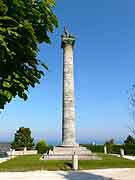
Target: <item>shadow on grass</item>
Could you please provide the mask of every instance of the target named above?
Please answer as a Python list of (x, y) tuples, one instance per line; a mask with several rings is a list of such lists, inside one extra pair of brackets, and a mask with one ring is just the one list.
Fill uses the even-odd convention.
[(71, 171), (72, 169), (72, 163), (70, 162), (64, 162), (63, 168), (62, 166), (60, 169), (60, 170), (65, 171)]
[(71, 169), (72, 169), (72, 163), (68, 162), (66, 162), (65, 165)]
[(102, 176), (93, 174), (92, 173), (80, 172), (75, 171), (77, 172), (72, 171), (74, 172), (67, 172), (67, 174), (63, 173), (59, 173), (60, 176), (63, 176), (64, 179), (69, 180), (114, 180), (114, 179), (107, 177)]

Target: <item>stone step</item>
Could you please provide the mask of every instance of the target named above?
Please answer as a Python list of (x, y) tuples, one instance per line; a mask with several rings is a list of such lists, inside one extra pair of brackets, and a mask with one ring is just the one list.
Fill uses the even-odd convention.
[(84, 147), (79, 146), (81, 147), (61, 147), (57, 146), (59, 147), (54, 147), (52, 151), (51, 149), (49, 152), (49, 155), (57, 155), (62, 154), (69, 155), (73, 155), (74, 153), (80, 155), (91, 155), (92, 154), (90, 150), (89, 150)]
[[(67, 155), (63, 154), (59, 155), (61, 154), (57, 155), (44, 155), (39, 159), (44, 160), (72, 160), (72, 155)], [(97, 156), (92, 154), (93, 155), (79, 155), (78, 158), (80, 160), (101, 160), (101, 158)]]

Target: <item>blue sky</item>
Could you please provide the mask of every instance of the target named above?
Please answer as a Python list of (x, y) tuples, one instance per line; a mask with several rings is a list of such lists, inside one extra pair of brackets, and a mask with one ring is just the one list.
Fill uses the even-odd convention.
[(46, 73), (46, 77), (41, 80), (41, 84), (37, 86), (29, 91), (29, 99), (25, 102), (17, 98), (11, 103), (7, 105), (1, 115), (0, 132), (0, 141), (7, 140), (9, 141), (13, 139), (14, 132), (21, 126), (30, 127), (35, 140), (45, 138), (49, 143), (54, 142), (59, 143), (61, 139), (61, 123), (62, 101), (62, 49), (60, 48), (61, 42), (60, 36), (63, 32), (63, 26), (67, 24), (70, 30), (76, 37), (76, 43), (74, 53), (75, 83), (76, 107), (76, 118), (77, 136), (80, 142), (90, 142), (94, 141), (99, 142), (104, 141), (112, 137), (119, 141), (126, 137), (129, 132), (128, 125), (131, 124), (131, 117), (128, 99), (128, 94), (126, 93), (135, 81), (135, 13), (134, 9), (135, 5), (135, 1), (131, 0), (88, 0), (84, 1), (76, 0), (57, 0), (57, 5), (55, 11), (59, 20), (59, 27), (51, 37), (52, 41), (52, 45), (41, 44), (39, 56), (48, 66), (50, 70)]

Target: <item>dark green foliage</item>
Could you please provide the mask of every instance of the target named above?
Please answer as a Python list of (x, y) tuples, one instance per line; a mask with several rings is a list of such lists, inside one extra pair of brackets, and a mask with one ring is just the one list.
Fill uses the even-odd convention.
[(112, 152), (110, 153), (116, 154), (120, 154), (120, 149), (124, 149), (124, 146), (122, 145), (113, 145), (112, 148)]
[(46, 148), (46, 151), (44, 152), (49, 152), (49, 150), (53, 150), (53, 146), (52, 145), (48, 145)]
[(12, 148), (17, 150), (21, 150), (25, 147), (27, 147), (28, 150), (32, 149), (32, 148), (34, 145), (33, 140), (34, 140), (31, 136), (31, 130), (28, 128), (20, 127), (19, 130), (16, 131), (15, 135), (14, 140), (11, 145)]
[(124, 145), (124, 150), (126, 155), (135, 155), (135, 144), (126, 144), (128, 145)]
[(0, 109), (3, 109), (5, 104), (11, 101), (14, 97), (18, 96), (23, 99), (27, 101), (27, 93), (29, 86), (34, 87), (36, 83), (39, 83), (40, 78), (44, 75), (43, 68), (47, 69), (47, 66), (43, 63), (37, 58), (38, 48), (38, 44), (43, 42), (50, 43), (50, 39), (48, 35), (49, 32), (53, 32), (58, 23), (55, 15), (54, 15), (52, 10), (55, 5), (55, 0), (0, 0)]
[(111, 152), (111, 153), (116, 154), (120, 154), (120, 149), (124, 149), (125, 154), (128, 155), (135, 155), (135, 143), (134, 145), (132, 144), (133, 145), (129, 144), (124, 145), (126, 144), (122, 145), (112, 145)]
[(47, 150), (48, 152), (48, 147), (47, 143), (43, 140), (40, 140), (36, 145), (36, 149), (40, 155), (41, 154), (42, 154), (46, 152)]
[[(112, 140), (111, 142), (109, 141), (106, 142), (110, 142), (109, 145), (107, 143), (107, 152), (109, 153), (116, 154), (120, 154), (120, 149), (124, 149), (125, 154), (128, 155), (135, 155), (135, 144), (128, 144), (120, 145), (112, 144)], [(81, 146), (85, 146), (85, 147), (93, 152), (98, 153), (103, 153), (104, 151), (104, 145), (94, 145), (88, 144), (84, 144)], [(109, 146), (109, 150), (108, 148)], [(114, 144), (114, 141), (113, 142)]]
[(107, 148), (107, 153), (112, 153), (112, 149), (114, 144), (114, 139), (110, 139), (110, 140), (105, 142), (105, 144)]
[(103, 153), (104, 151), (104, 146), (102, 145), (98, 145), (86, 144), (81, 145), (83, 146), (92, 151), (92, 152)]
[(135, 138), (133, 138), (130, 134), (124, 142), (125, 145), (130, 145), (135, 144)]

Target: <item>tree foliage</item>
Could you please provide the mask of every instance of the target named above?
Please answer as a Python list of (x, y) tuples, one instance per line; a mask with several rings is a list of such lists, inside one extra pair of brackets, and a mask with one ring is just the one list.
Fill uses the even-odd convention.
[(19, 130), (16, 131), (15, 135), (14, 140), (11, 145), (12, 148), (14, 149), (18, 149), (23, 147), (27, 147), (27, 149), (32, 149), (32, 148), (34, 145), (33, 141), (35, 140), (31, 137), (31, 130), (28, 128), (20, 127)]
[(111, 139), (107, 141), (106, 140), (105, 144), (107, 148), (107, 152), (110, 153), (112, 153), (114, 143), (114, 139)]
[(53, 11), (54, 6), (55, 8), (55, 0), (0, 0), (0, 109), (2, 109), (6, 103), (11, 101), (14, 97), (18, 96), (26, 101), (27, 97), (27, 92), (30, 86), (34, 88), (36, 83), (39, 83), (39, 80), (44, 74), (43, 66), (46, 70), (48, 67), (37, 58), (38, 44), (43, 42), (50, 43), (50, 39), (47, 33), (52, 33), (58, 25), (57, 19)]
[(124, 142), (125, 145), (131, 145), (135, 144), (135, 138), (134, 138), (130, 135), (128, 135), (128, 136)]
[(39, 154), (42, 154), (46, 152), (47, 149), (48, 151), (48, 146), (46, 142), (43, 140), (39, 140), (41, 141), (37, 142), (36, 146), (36, 150), (37, 150)]

